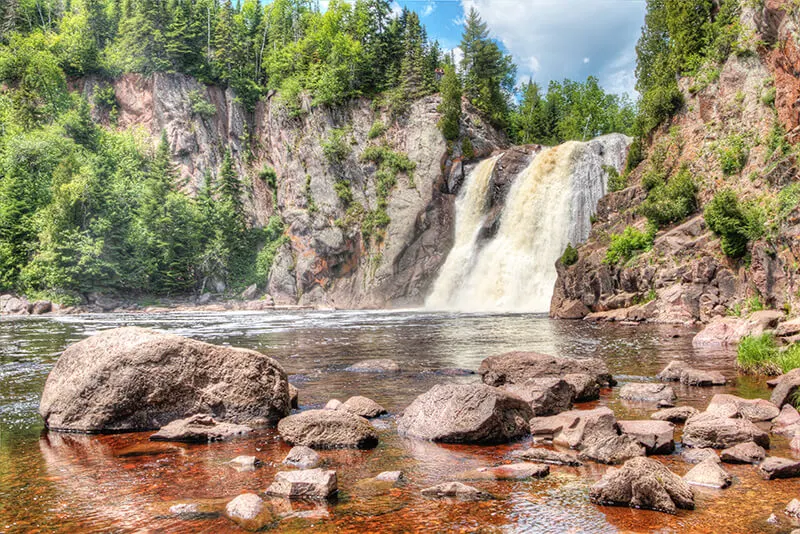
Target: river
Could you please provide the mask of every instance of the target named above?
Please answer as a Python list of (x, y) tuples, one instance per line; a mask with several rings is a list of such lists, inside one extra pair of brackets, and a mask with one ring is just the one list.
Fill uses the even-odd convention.
[[(530, 439), (502, 446), (445, 446), (399, 438), (395, 431), (397, 415), (418, 395), (438, 383), (479, 381), (476, 375), (458, 376), (449, 369), (476, 369), (484, 357), (512, 350), (534, 350), (564, 356), (601, 357), (620, 383), (649, 380), (672, 359), (690, 360), (695, 367), (719, 370), (733, 381), (730, 386), (710, 388), (675, 387), (680, 403), (704, 409), (712, 394), (726, 392), (750, 398), (769, 396), (764, 380), (736, 376), (733, 351), (691, 348), (692, 328), (647, 325), (632, 327), (551, 320), (540, 315), (462, 314), (407, 312), (307, 312), (116, 314), (0, 319), (0, 532), (104, 531), (235, 532), (238, 528), (222, 516), (183, 521), (166, 513), (171, 503), (189, 501), (214, 505), (246, 491), (264, 492), (290, 447), (282, 443), (274, 430), (263, 430), (246, 439), (207, 445), (150, 444), (147, 433), (93, 436), (46, 433), (36, 410), (44, 382), (59, 353), (69, 344), (107, 328), (134, 325), (164, 330), (209, 342), (256, 349), (279, 360), (300, 392), (300, 408), (322, 407), (329, 399), (361, 394), (381, 403), (391, 414), (375, 421), (382, 442), (374, 451), (322, 451), (329, 467), (338, 470), (339, 500), (328, 505), (286, 504), (279, 530), (290, 532), (581, 532), (784, 532), (789, 527), (782, 508), (800, 493), (800, 480), (761, 481), (752, 466), (725, 465), (736, 480), (727, 490), (696, 490), (697, 509), (672, 516), (655, 512), (596, 506), (588, 502), (588, 489), (608, 468), (594, 463), (580, 468), (553, 466), (549, 477), (539, 480), (474, 483), (499, 498), (481, 503), (434, 502), (420, 497), (419, 489), (447, 480), (455, 473), (507, 461), (509, 452), (530, 446)], [(599, 404), (611, 407), (619, 419), (648, 418), (655, 406), (620, 401), (615, 388), (603, 391)], [(389, 357), (399, 362), (403, 370), (398, 376), (345, 373), (344, 368), (362, 359)], [(388, 491), (376, 491), (357, 482), (387, 470), (402, 470), (409, 483)], [(238, 472), (225, 462), (241, 454), (256, 455), (265, 464), (254, 472)], [(676, 454), (659, 459), (681, 476), (691, 468)], [(786, 441), (774, 436), (772, 455), (792, 457)], [(781, 526), (765, 522), (772, 512), (781, 518)]]

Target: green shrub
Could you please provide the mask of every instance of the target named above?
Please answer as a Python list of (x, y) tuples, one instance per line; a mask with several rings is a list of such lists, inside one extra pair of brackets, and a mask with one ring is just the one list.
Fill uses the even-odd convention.
[(342, 201), (345, 206), (347, 206), (353, 201), (353, 196), (349, 180), (340, 179), (335, 182), (334, 187), (338, 197)]
[(304, 189), (304, 194), (306, 201), (307, 206), (307, 210), (311, 213), (317, 212), (318, 208), (313, 197), (311, 186), (311, 181), (312, 179), (310, 175), (306, 175), (306, 179)]
[(256, 259), (256, 275), (260, 286), (263, 286), (267, 281), (278, 250), (281, 246), (289, 241), (288, 236), (284, 235), (285, 226), (279, 215), (273, 215), (264, 231), (265, 246), (258, 252)]
[(411, 172), (416, 168), (416, 164), (408, 158), (405, 154), (393, 151), (386, 145), (373, 145), (367, 147), (362, 154), (361, 160), (376, 163), (379, 167), (385, 167), (390, 169), (395, 172)]
[(604, 172), (608, 175), (608, 188), (609, 192), (616, 192), (625, 189), (627, 186), (627, 174), (620, 175), (620, 174), (615, 167), (608, 165), (603, 165), (602, 168)]
[(654, 242), (655, 233), (651, 227), (645, 233), (629, 226), (625, 228), (622, 234), (612, 234), (610, 244), (605, 258), (602, 262), (609, 265), (615, 265), (621, 262), (627, 262), (637, 254), (651, 250)]
[(626, 159), (624, 174), (626, 175), (633, 171), (644, 160), (643, 137), (636, 137), (630, 145)]
[(273, 190), (277, 189), (277, 176), (276, 172), (273, 167), (266, 165), (262, 168), (259, 174), (259, 178), (266, 183), (269, 188)]
[(752, 239), (757, 239), (762, 236), (765, 230), (764, 225), (766, 217), (764, 211), (754, 204), (741, 204), (734, 190), (727, 189), (717, 193), (705, 208), (704, 218), (710, 229), (720, 237), (722, 252), (732, 258), (741, 258), (746, 254), (748, 242)]
[(776, 153), (780, 156), (784, 156), (791, 150), (791, 146), (786, 138), (786, 133), (784, 128), (780, 121), (776, 117), (767, 138), (768, 157), (769, 157)]
[(776, 88), (773, 86), (769, 86), (764, 92), (761, 98), (763, 104), (768, 107), (774, 107), (775, 103), (776, 93)]
[(346, 132), (342, 129), (332, 129), (329, 134), (327, 139), (321, 143), (323, 153), (328, 161), (332, 164), (340, 163), (348, 157), (352, 149), (346, 139)]
[(570, 244), (572, 243), (568, 243), (566, 248), (563, 253), (561, 257), (561, 262), (563, 265), (568, 267), (575, 264), (579, 260), (579, 255), (577, 249)]
[(388, 128), (383, 122), (379, 120), (375, 120), (370, 129), (367, 135), (369, 139), (373, 139), (379, 137), (385, 133)]
[(659, 227), (682, 220), (692, 213), (697, 209), (697, 186), (688, 167), (684, 166), (680, 171), (665, 184), (654, 185), (647, 197), (640, 207), (639, 212), (653, 224)]
[(475, 156), (474, 148), (471, 141), (467, 136), (462, 139), (462, 154), (464, 158), (468, 160), (474, 158)]
[(204, 118), (208, 118), (213, 117), (216, 113), (216, 106), (205, 99), (199, 90), (193, 90), (188, 93), (188, 95), (192, 112), (199, 115)]
[(644, 133), (647, 134), (678, 111), (683, 104), (683, 96), (676, 83), (665, 86), (660, 86), (652, 88), (642, 96), (640, 109), (642, 114)]
[(738, 173), (743, 169), (747, 161), (749, 155), (749, 151), (743, 136), (739, 134), (728, 137), (719, 151), (719, 158), (721, 169), (725, 175), (730, 175)]
[(737, 347), (737, 366), (743, 371), (750, 374), (773, 375), (781, 374), (781, 369), (777, 361), (778, 349), (773, 334), (766, 333), (759, 336), (748, 336), (742, 339)]
[(97, 108), (108, 114), (109, 119), (112, 123), (116, 123), (118, 116), (118, 106), (114, 87), (109, 84), (108, 85), (98, 86), (95, 91), (93, 97), (93, 102), (96, 108)]
[(790, 216), (792, 212), (800, 206), (800, 182), (795, 182), (783, 188), (778, 194), (778, 215), (781, 221), (785, 221)]

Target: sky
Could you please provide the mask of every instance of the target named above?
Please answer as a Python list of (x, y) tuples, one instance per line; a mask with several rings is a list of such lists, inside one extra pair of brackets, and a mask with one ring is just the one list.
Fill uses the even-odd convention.
[(526, 81), (531, 78), (545, 88), (550, 80), (583, 80), (590, 75), (597, 76), (606, 90), (615, 93), (627, 93), (635, 97), (635, 45), (639, 37), (645, 14), (646, 0), (395, 0), (394, 7), (405, 6), (419, 13), (431, 39), (437, 39), (444, 49), (454, 49), (459, 44), (465, 16), (473, 6), (488, 25), (492, 37), (498, 40), (513, 57), (518, 69), (518, 81)]

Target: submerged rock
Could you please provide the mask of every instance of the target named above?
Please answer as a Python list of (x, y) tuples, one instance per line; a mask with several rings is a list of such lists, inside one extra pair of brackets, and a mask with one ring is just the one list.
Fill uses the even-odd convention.
[(249, 456), (243, 455), (235, 458), (228, 463), (238, 470), (245, 471), (252, 471), (254, 470), (263, 463), (254, 456)]
[(674, 425), (666, 421), (658, 421), (644, 420), (642, 421), (619, 421), (618, 424), (622, 433), (630, 436), (645, 448), (648, 455), (655, 454), (670, 454), (674, 449)]
[(746, 442), (734, 446), (721, 451), (720, 456), (721, 460), (727, 463), (752, 464), (756, 464), (763, 460), (766, 456), (766, 452), (764, 448), (752, 442)]
[(468, 501), (488, 500), (493, 498), (491, 494), (459, 482), (447, 482), (421, 490), (421, 494), (426, 497), (440, 499), (445, 498), (449, 498)]
[(303, 469), (307, 469), (317, 467), (322, 463), (322, 459), (318, 453), (309, 447), (300, 445), (297, 445), (292, 448), (284, 459), (282, 463)]
[(629, 383), (620, 388), (619, 397), (624, 400), (650, 402), (669, 401), (673, 401), (677, 398), (672, 387), (666, 384), (652, 383)]
[(401, 368), (398, 363), (390, 359), (374, 359), (361, 361), (346, 368), (345, 370), (351, 372), (376, 373), (397, 373), (401, 371)]
[(356, 415), (367, 418), (374, 418), (384, 414), (388, 413), (386, 409), (371, 399), (361, 396), (353, 396), (336, 408), (338, 410), (343, 410)]
[(243, 436), (250, 433), (252, 429), (248, 426), (216, 421), (212, 416), (205, 414), (199, 414), (186, 419), (173, 421), (160, 429), (157, 433), (150, 436), (150, 440), (195, 443), (221, 441)]
[(769, 480), (781, 478), (794, 478), (800, 476), (800, 461), (778, 457), (766, 457), (757, 468), (762, 477)]
[(645, 456), (646, 452), (645, 447), (632, 437), (627, 435), (614, 435), (592, 440), (585, 445), (579, 454), (578, 458), (585, 461), (592, 461), (610, 465), (622, 463), (632, 458)]
[(697, 409), (689, 406), (681, 406), (677, 407), (663, 409), (651, 414), (651, 419), (662, 421), (668, 421), (674, 423), (684, 423), (687, 419), (700, 413)]
[(326, 410), (337, 410), (341, 407), (343, 403), (337, 399), (330, 399), (326, 404), (324, 408)]
[(504, 443), (528, 434), (529, 430), (529, 421), (533, 414), (530, 405), (523, 400), (500, 389), (480, 384), (459, 385), (450, 384), (435, 386), (427, 392), (417, 397), (405, 411), (398, 424), (398, 434), (425, 440), (452, 443)]
[(370, 449), (376, 447), (378, 443), (378, 434), (366, 419), (360, 417), (341, 410), (309, 410), (282, 419), (278, 425), (278, 430), (283, 440), (292, 445), (302, 445), (316, 449), (338, 449), (342, 448), (363, 449)]
[(684, 362), (677, 360), (673, 360), (660, 372), (655, 377), (662, 381), (680, 381), (681, 373), (690, 366)]
[(557, 414), (572, 408), (572, 400), (575, 396), (575, 388), (564, 379), (552, 377), (543, 377), (541, 378), (534, 378), (518, 384), (510, 384), (503, 386), (505, 390), (518, 396), (529, 403), (535, 416), (544, 416)]
[(705, 387), (720, 385), (724, 385), (727, 383), (727, 379), (719, 371), (708, 371), (689, 368), (690, 369), (684, 369), (680, 377), (680, 382), (685, 385)]
[[(579, 402), (596, 399), (601, 386), (612, 385), (616, 383), (602, 360), (596, 359), (578, 359), (557, 357), (533, 352), (513, 352), (490, 357), (483, 360), (477, 372), (482, 375), (483, 382), (492, 386), (500, 386), (508, 384), (520, 384), (535, 378), (550, 377), (564, 378), (576, 389), (574, 401)], [(590, 378), (580, 377), (573, 375), (585, 375)]]
[(333, 496), (337, 491), (337, 481), (336, 470), (325, 470), (317, 468), (282, 472), (276, 473), (274, 481), (266, 491), (267, 494), (291, 499), (327, 499)]
[(485, 467), (461, 473), (456, 477), (460, 480), (521, 480), (531, 478), (543, 478), (549, 474), (549, 467), (545, 465), (524, 462), (526, 463), (517, 463), (492, 467)]
[(517, 459), (540, 463), (570, 466), (580, 466), (584, 464), (573, 454), (559, 452), (541, 448), (531, 448), (520, 451), (513, 451), (511, 454), (512, 457)]
[(790, 516), (796, 518), (800, 517), (800, 500), (796, 499), (792, 499), (792, 501), (787, 505), (785, 509), (785, 513)]
[(625, 506), (648, 509), (674, 514), (678, 509), (694, 509), (694, 495), (687, 483), (656, 460), (645, 458), (634, 458), (629, 460), (620, 468), (609, 469), (599, 482), (590, 488), (590, 500), (596, 504)]
[(697, 465), (686, 474), (683, 478), (687, 483), (695, 485), (721, 489), (726, 488), (731, 485), (732, 479), (731, 475), (724, 470), (714, 459), (708, 458)]
[(713, 448), (684, 448), (681, 453), (681, 458), (687, 463), (692, 464), (696, 464), (709, 459), (717, 463), (720, 463), (720, 458)]
[(42, 396), (39, 411), (47, 427), (53, 430), (88, 432), (114, 432), (158, 429), (171, 422), (194, 414), (205, 413), (227, 422), (258, 426), (273, 424), (289, 413), (289, 391), (285, 372), (275, 360), (255, 351), (213, 345), (177, 336), (134, 327), (127, 327), (103, 332), (70, 346), (64, 351), (48, 377)]
[(270, 506), (261, 499), (258, 495), (251, 493), (247, 493), (238, 496), (227, 504), (225, 508), (225, 515), (231, 520), (245, 530), (254, 532), (262, 529), (269, 525), (277, 522), (278, 518), (273, 512)]
[(770, 447), (768, 434), (746, 419), (733, 419), (725, 417), (720, 417), (712, 413), (703, 413), (689, 419), (684, 428), (682, 438), (684, 444), (693, 447), (703, 448), (708, 447), (720, 449), (728, 448), (738, 444), (752, 441), (766, 448)]

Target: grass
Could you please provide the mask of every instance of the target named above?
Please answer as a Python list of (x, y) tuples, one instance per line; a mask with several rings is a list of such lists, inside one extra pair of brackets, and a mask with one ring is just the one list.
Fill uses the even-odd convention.
[(748, 336), (741, 340), (737, 348), (737, 367), (747, 374), (775, 376), (800, 367), (800, 343), (796, 343), (785, 348), (779, 347), (773, 334), (766, 333), (759, 336)]

